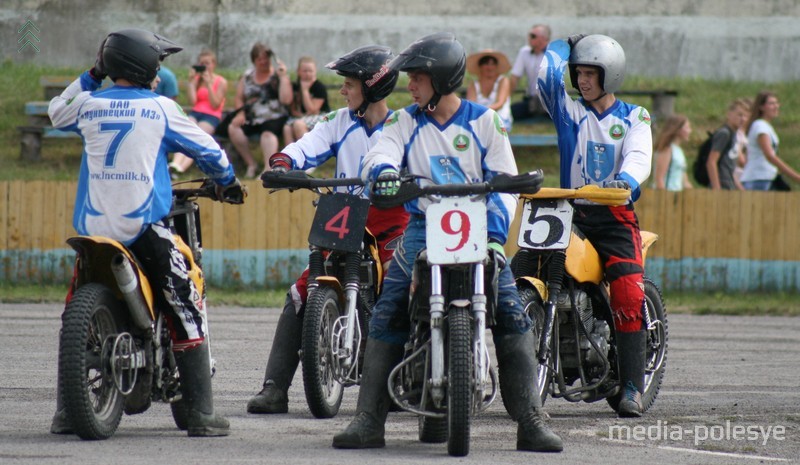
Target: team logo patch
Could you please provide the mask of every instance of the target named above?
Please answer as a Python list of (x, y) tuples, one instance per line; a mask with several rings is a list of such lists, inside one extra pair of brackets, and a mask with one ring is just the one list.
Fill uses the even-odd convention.
[(399, 120), (399, 112), (393, 112), (386, 120), (384, 123), (384, 127), (387, 127), (392, 125), (398, 122)]
[(331, 121), (335, 118), (337, 111), (333, 111), (327, 114), (322, 118), (322, 122), (327, 122)]
[(609, 177), (614, 168), (614, 159), (615, 149), (613, 144), (607, 144), (591, 141), (587, 141), (587, 153), (585, 169), (585, 174), (594, 181), (597, 182), (604, 180)]
[(507, 130), (504, 125), (501, 119), (497, 113), (495, 113), (494, 116), (494, 124), (496, 129), (500, 134), (504, 136), (508, 136)]
[(640, 111), (638, 116), (639, 120), (643, 122), (648, 125), (652, 124), (651, 123), (651, 118), (648, 112), (645, 108), (641, 107), (640, 106)]
[(467, 183), (467, 178), (460, 166), (458, 157), (452, 157), (444, 155), (430, 156), (431, 177), (435, 184)]
[(619, 124), (614, 124), (609, 130), (609, 134), (612, 139), (617, 140), (618, 140), (624, 137), (625, 132), (623, 126)]
[(454, 138), (453, 142), (453, 146), (456, 150), (461, 151), (465, 151), (469, 148), (470, 142), (469, 138), (466, 135), (460, 134)]

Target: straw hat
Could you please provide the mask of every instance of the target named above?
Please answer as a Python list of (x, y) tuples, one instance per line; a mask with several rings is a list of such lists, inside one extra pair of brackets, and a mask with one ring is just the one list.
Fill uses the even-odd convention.
[(486, 49), (472, 54), (467, 57), (467, 62), (466, 66), (469, 73), (475, 75), (479, 75), (479, 69), (478, 62), (485, 56), (493, 56), (497, 62), (497, 66), (499, 74), (505, 74), (512, 68), (509, 60), (505, 54), (499, 51), (490, 49)]

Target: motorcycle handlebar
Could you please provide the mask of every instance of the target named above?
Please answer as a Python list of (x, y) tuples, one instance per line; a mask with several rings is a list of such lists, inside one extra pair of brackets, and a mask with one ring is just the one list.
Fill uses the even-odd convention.
[(305, 171), (299, 170), (294, 170), (286, 172), (280, 172), (270, 171), (266, 172), (261, 175), (262, 184), (264, 188), (273, 189), (281, 189), (285, 188), (292, 189), (306, 189), (313, 190), (326, 187), (355, 186), (364, 186), (364, 181), (359, 178), (314, 178), (308, 175)]
[(389, 208), (397, 206), (419, 197), (431, 195), (452, 196), (480, 195), (495, 192), (518, 194), (534, 194), (540, 190), (543, 179), (543, 173), (540, 169), (536, 171), (515, 175), (500, 174), (485, 182), (470, 184), (435, 184), (423, 187), (418, 186), (413, 179), (404, 179), (396, 195), (377, 195), (373, 193), (370, 199), (375, 206), (381, 208)]
[[(216, 201), (233, 204), (240, 204), (244, 203), (244, 191), (243, 186), (234, 192), (227, 192), (225, 198), (219, 199), (216, 192), (216, 185), (210, 178), (202, 178), (184, 181), (173, 184), (173, 196), (176, 201), (185, 201), (190, 199), (203, 198), (207, 198)], [(192, 188), (176, 188), (175, 186), (192, 183), (198, 183), (199, 181), (202, 184), (198, 187)]]

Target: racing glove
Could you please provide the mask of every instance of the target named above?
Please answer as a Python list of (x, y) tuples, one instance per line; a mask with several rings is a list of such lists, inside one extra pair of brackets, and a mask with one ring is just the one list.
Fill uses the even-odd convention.
[(503, 245), (496, 240), (490, 238), (488, 244), (488, 249), (494, 252), (494, 258), (497, 265), (498, 269), (502, 269), (506, 266), (507, 260), (505, 255), (505, 251)]
[(240, 182), (237, 177), (233, 182), (225, 186), (217, 185), (215, 187), (215, 193), (219, 201), (234, 204), (240, 204), (244, 203), (244, 199), (247, 195), (247, 190)]
[(292, 166), (292, 160), (288, 155), (278, 152), (270, 156), (269, 161), (269, 165), (272, 170), (279, 173), (284, 173), (290, 170)]
[(608, 188), (616, 188), (630, 190), (630, 186), (628, 182), (624, 180), (613, 180), (609, 181), (606, 181), (603, 185), (603, 187)]
[(401, 183), (399, 174), (397, 170), (393, 168), (385, 168), (380, 173), (376, 179), (373, 187), (373, 191), (376, 195), (387, 196), (392, 196), (398, 194)]

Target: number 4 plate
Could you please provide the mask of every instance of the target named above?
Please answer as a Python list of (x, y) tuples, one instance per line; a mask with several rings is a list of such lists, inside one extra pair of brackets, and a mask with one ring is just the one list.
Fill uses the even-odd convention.
[(529, 200), (524, 203), (517, 245), (521, 248), (536, 249), (566, 249), (569, 243), (574, 209), (567, 200)]
[(357, 252), (361, 249), (370, 201), (354, 195), (335, 193), (320, 196), (308, 240), (310, 244), (327, 249), (348, 252)]
[(440, 265), (464, 263), (475, 263), (483, 261), (487, 255), (487, 212), (484, 200), (473, 201), (467, 197), (444, 197), (440, 202), (430, 204), (426, 211), (426, 238), (429, 263)]

